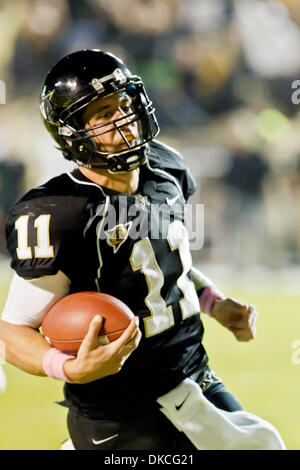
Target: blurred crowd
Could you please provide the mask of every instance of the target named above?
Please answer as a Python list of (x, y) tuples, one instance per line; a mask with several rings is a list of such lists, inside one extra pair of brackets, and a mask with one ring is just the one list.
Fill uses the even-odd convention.
[(122, 58), (135, 73), (142, 76), (148, 93), (154, 102), (161, 129), (161, 139), (177, 148), (187, 161), (199, 185), (192, 202), (205, 204), (205, 243), (203, 249), (192, 254), (197, 261), (231, 264), (238, 267), (251, 264), (278, 267), (300, 264), (300, 122), (299, 105), (293, 97), (295, 80), (300, 79), (300, 0), (0, 0), (0, 78), (5, 84), (5, 105), (0, 98), (0, 250), (5, 253), (3, 228), (5, 216), (14, 200), (27, 189), (68, 168), (40, 123), (38, 104), (39, 91), (46, 73), (57, 60), (68, 53), (84, 48), (100, 48), (111, 51)]

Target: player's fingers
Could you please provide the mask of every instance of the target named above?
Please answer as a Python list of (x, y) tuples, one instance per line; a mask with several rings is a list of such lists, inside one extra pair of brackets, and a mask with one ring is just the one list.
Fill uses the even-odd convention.
[(254, 306), (250, 306), (249, 309), (249, 319), (250, 323), (251, 323), (255, 322), (258, 315), (258, 313)]
[(131, 321), (129, 325), (120, 337), (112, 343), (111, 344), (112, 347), (114, 352), (116, 352), (122, 347), (128, 343), (129, 343), (136, 333), (138, 329), (139, 319), (136, 315)]
[(239, 330), (246, 328), (249, 324), (248, 319), (243, 318), (240, 320), (234, 321), (230, 321), (227, 325), (228, 328), (231, 329), (235, 329)]
[(242, 329), (248, 327), (246, 326), (251, 326), (255, 323), (256, 319), (257, 313), (254, 307), (252, 306), (246, 305), (243, 307), (243, 311), (240, 315), (239, 318), (232, 319), (228, 322), (227, 327), (229, 328), (233, 328)]
[(256, 326), (256, 322), (258, 314), (258, 313), (254, 306), (250, 305), (247, 314), (248, 312), (248, 322), (249, 326), (253, 332), (254, 336), (255, 334)]
[(237, 340), (241, 342), (247, 342), (253, 339), (253, 336), (251, 335), (236, 335)]
[(83, 340), (81, 345), (80, 348), (81, 353), (90, 351), (97, 348), (99, 346), (98, 339), (99, 333), (101, 329), (103, 321), (103, 320), (100, 315), (96, 315), (93, 319), (90, 324), (89, 329), (87, 334)]
[(253, 332), (253, 336), (257, 335), (256, 334), (256, 316), (250, 323), (250, 327), (252, 332)]
[(130, 340), (122, 347), (126, 347), (128, 346), (133, 347), (137, 346), (141, 338), (141, 332), (138, 326), (134, 334)]
[(232, 298), (229, 298), (224, 301), (223, 302), (222, 309), (224, 313), (226, 313), (227, 316), (230, 321), (240, 321), (246, 313), (247, 311), (247, 305)]
[(228, 303), (230, 306), (230, 308), (237, 312), (243, 313), (244, 312), (247, 310), (248, 306), (246, 303), (240, 301), (233, 298), (228, 298)]
[(238, 341), (245, 341), (243, 342), (249, 341), (254, 338), (253, 331), (252, 333), (251, 329), (244, 330), (236, 329), (230, 329), (230, 330), (235, 336)]
[(251, 340), (255, 338), (255, 330), (251, 329), (252, 328), (249, 328), (245, 329), (229, 329), (235, 336), (239, 341), (247, 341)]
[(138, 346), (142, 336), (141, 332), (138, 328), (136, 332), (134, 335), (131, 340), (119, 349), (118, 354), (119, 356), (123, 358), (127, 358)]

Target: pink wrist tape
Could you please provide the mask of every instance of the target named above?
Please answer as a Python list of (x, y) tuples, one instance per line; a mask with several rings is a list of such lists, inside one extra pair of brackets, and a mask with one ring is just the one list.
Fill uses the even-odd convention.
[(43, 367), (45, 372), (47, 376), (70, 383), (70, 379), (66, 375), (63, 367), (65, 362), (68, 360), (74, 359), (74, 356), (65, 354), (55, 348), (51, 348), (46, 353), (43, 358)]
[(211, 309), (213, 304), (216, 299), (224, 299), (225, 297), (217, 288), (216, 286), (212, 285), (207, 287), (206, 287), (199, 298), (201, 312), (203, 312), (209, 315), (211, 315)]

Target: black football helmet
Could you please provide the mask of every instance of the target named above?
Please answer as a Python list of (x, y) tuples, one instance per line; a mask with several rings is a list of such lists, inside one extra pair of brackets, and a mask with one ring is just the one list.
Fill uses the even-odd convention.
[[(71, 54), (63, 58), (51, 69), (46, 78), (40, 97), (40, 108), (46, 128), (57, 143), (65, 158), (88, 168), (103, 168), (111, 172), (130, 171), (145, 163), (147, 159), (148, 142), (152, 140), (159, 132), (159, 127), (155, 115), (155, 110), (147, 95), (141, 78), (132, 74), (121, 60), (109, 53), (99, 50), (89, 50), (85, 49)], [(87, 106), (95, 100), (106, 96), (117, 95), (118, 101), (127, 103), (125, 107), (119, 108), (119, 117), (93, 127), (85, 128), (82, 118)], [(120, 133), (123, 149), (116, 152), (107, 152), (94, 142), (93, 138), (116, 131)], [(128, 139), (128, 127), (134, 128), (131, 135)]]

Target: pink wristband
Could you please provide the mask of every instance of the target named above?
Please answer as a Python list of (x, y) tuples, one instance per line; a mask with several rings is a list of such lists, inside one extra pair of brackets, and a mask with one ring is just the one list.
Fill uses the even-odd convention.
[(47, 376), (60, 380), (71, 383), (70, 379), (66, 375), (63, 367), (65, 362), (68, 360), (74, 359), (74, 356), (65, 354), (55, 348), (51, 348), (46, 353), (43, 358), (43, 367), (45, 372)]
[(216, 286), (212, 285), (207, 287), (206, 287), (199, 298), (201, 312), (208, 313), (206, 314), (211, 315), (211, 309), (213, 304), (216, 299), (224, 299), (225, 297), (217, 288)]

